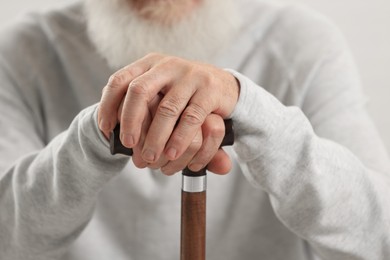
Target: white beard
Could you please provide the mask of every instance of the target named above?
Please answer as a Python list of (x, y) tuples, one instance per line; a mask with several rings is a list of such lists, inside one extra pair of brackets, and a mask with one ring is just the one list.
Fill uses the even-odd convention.
[(234, 37), (240, 25), (236, 6), (233, 0), (206, 0), (189, 15), (180, 21), (170, 25), (160, 24), (146, 20), (138, 15), (125, 0), (85, 0), (85, 4), (87, 19), (88, 34), (98, 53), (104, 57), (112, 69), (117, 69), (129, 64), (151, 52), (157, 52), (205, 62), (212, 61)]

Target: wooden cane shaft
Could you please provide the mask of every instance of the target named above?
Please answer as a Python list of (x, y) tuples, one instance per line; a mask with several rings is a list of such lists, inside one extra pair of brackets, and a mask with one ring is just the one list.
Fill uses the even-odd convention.
[(205, 260), (206, 245), (205, 241), (206, 235), (206, 191), (193, 193), (182, 191), (181, 225), (181, 250), (180, 254), (181, 256), (180, 260)]

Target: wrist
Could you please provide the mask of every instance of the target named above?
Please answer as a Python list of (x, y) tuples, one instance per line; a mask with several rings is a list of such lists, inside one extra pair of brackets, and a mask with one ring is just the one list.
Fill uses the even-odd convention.
[(223, 97), (224, 99), (229, 101), (227, 104), (226, 112), (227, 113), (221, 116), (225, 119), (230, 118), (234, 112), (237, 105), (238, 104), (241, 91), (241, 84), (239, 80), (234, 74), (232, 70), (228, 69), (224, 69), (225, 73), (226, 73), (226, 77), (228, 84), (224, 84), (228, 86), (228, 90), (223, 92)]

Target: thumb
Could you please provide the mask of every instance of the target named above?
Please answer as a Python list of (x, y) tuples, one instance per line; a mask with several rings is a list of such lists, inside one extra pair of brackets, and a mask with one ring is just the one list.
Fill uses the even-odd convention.
[(230, 158), (228, 154), (222, 149), (219, 149), (218, 151), (208, 164), (206, 169), (213, 173), (221, 175), (225, 175), (225, 174), (229, 173), (232, 167), (232, 163)]

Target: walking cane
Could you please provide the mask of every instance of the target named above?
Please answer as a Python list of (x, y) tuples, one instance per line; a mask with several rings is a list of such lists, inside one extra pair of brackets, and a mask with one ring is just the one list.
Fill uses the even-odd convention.
[[(194, 172), (186, 168), (182, 172), (182, 184), (181, 207), (181, 233), (180, 260), (204, 260), (206, 252), (206, 179), (206, 168), (205, 168), (198, 172)], [(119, 138), (120, 128), (118, 124), (110, 136), (110, 146), (111, 154), (115, 154), (119, 153), (131, 156), (133, 153), (132, 149), (127, 148), (122, 145)], [(221, 145), (222, 146), (232, 145), (234, 141), (234, 136), (232, 120), (225, 120), (225, 135)]]

